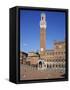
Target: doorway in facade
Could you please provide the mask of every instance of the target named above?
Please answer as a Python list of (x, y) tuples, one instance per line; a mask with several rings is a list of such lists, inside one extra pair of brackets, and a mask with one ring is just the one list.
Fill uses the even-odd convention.
[(39, 64), (39, 68), (42, 68), (42, 62), (40, 60)]

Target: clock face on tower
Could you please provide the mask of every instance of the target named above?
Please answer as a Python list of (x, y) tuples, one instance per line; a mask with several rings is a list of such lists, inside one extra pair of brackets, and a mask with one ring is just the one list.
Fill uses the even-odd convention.
[(41, 52), (42, 51), (45, 49), (41, 48)]

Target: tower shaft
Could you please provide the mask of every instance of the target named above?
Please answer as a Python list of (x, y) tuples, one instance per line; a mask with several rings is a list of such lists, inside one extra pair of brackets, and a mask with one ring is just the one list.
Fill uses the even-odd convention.
[(42, 14), (41, 14), (40, 27), (40, 54), (41, 56), (45, 54), (46, 46), (46, 18), (44, 13)]

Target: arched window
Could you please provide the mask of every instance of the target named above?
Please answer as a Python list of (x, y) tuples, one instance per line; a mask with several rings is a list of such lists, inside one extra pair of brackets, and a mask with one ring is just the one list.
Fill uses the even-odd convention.
[(60, 65), (59, 63), (59, 67), (60, 69)]
[(53, 63), (53, 69), (55, 65)]
[(50, 63), (50, 67), (51, 69), (51, 65)]
[(47, 69), (49, 67), (48, 63), (47, 65)]
[(56, 67), (57, 69), (57, 65), (56, 63)]

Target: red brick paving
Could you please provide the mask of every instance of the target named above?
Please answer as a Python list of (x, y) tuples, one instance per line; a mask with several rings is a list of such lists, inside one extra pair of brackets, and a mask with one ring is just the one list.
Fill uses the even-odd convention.
[(22, 80), (26, 80), (39, 79), (45, 79), (58, 78), (62, 78), (61, 74), (62, 75), (65, 73), (61, 72), (52, 71), (42, 70), (33, 70), (28, 67), (21, 66), (20, 69), (20, 79)]

